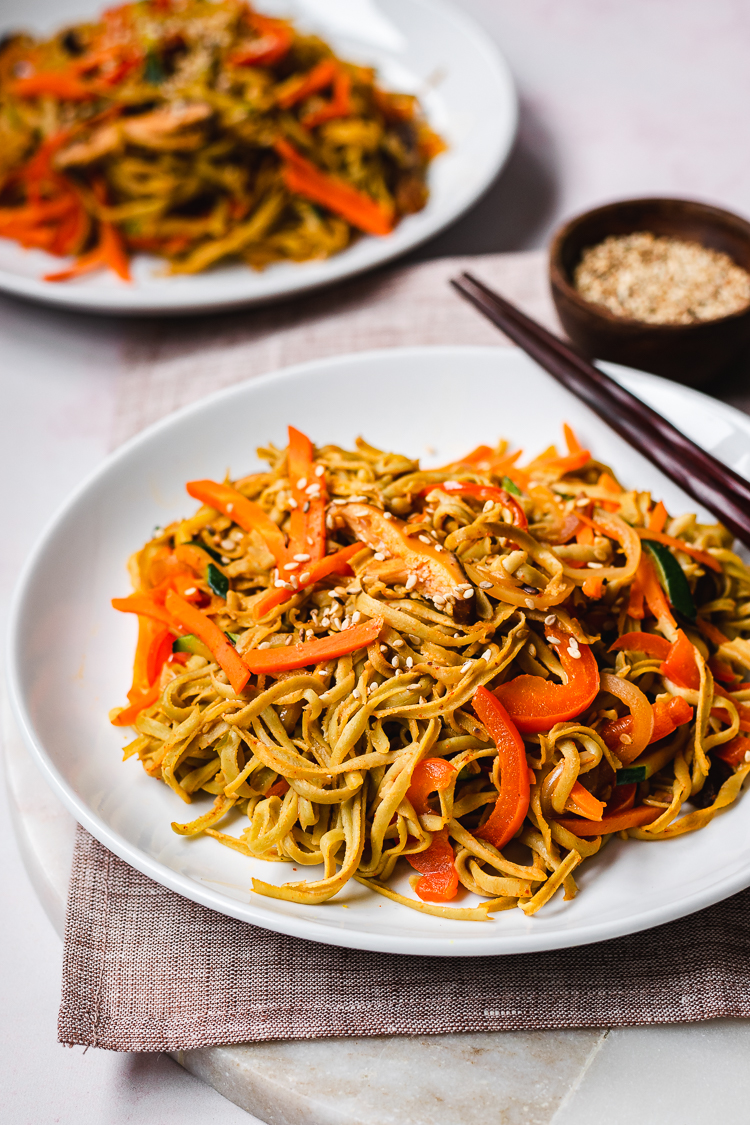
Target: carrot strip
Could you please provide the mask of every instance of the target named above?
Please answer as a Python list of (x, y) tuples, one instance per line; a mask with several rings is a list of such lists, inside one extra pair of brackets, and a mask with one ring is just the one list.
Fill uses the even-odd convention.
[(729, 642), (729, 638), (724, 635), (720, 630), (711, 623), (698, 616), (696, 623), (700, 632), (716, 645), (717, 647)]
[(165, 607), (172, 621), (176, 622), (188, 633), (192, 633), (206, 644), (221, 667), (227, 675), (234, 691), (238, 694), (242, 691), (250, 677), (251, 670), (218, 626), (201, 611), (171, 590), (166, 596)]
[(328, 86), (333, 82), (337, 69), (335, 61), (331, 59), (324, 59), (305, 74), (293, 77), (283, 84), (281, 92), (277, 96), (277, 104), (282, 108), (286, 109), (314, 93)]
[(234, 65), (271, 65), (281, 60), (289, 51), (293, 38), (291, 30), (281, 21), (266, 17), (247, 9), (245, 15), (248, 21), (259, 36), (256, 40), (251, 41), (241, 50), (232, 55), (228, 62)]
[[(309, 554), (312, 562), (317, 562), (326, 555), (326, 499), (325, 478), (316, 476), (314, 469), (314, 448), (308, 437), (293, 426), (289, 426), (288, 473), (296, 506), (290, 516), (290, 541), (288, 551), (290, 558), (297, 553)], [(319, 487), (318, 494), (311, 496), (306, 490), (316, 483)]]
[(173, 625), (172, 618), (163, 605), (158, 603), (155, 599), (147, 594), (137, 593), (121, 598), (113, 598), (110, 603), (118, 611), (138, 614), (140, 616), (151, 618), (169, 627)]
[(23, 78), (20, 78), (9, 84), (9, 93), (22, 99), (49, 96), (65, 101), (84, 101), (93, 100), (97, 95), (96, 90), (72, 74), (64, 72), (44, 72)]
[(634, 529), (641, 539), (654, 540), (670, 547), (681, 551), (718, 573), (722, 572), (721, 563), (710, 554), (685, 543), (681, 540), (649, 528), (636, 528)]
[(343, 217), (352, 225), (365, 232), (376, 235), (386, 235), (392, 231), (394, 223), (393, 209), (385, 206), (341, 180), (323, 172), (299, 153), (284, 138), (277, 138), (273, 147), (285, 162), (282, 168), (282, 176), (289, 190), (324, 206)]
[(569, 455), (581, 452), (583, 448), (573, 430), (568, 423), (563, 423), (563, 430)]
[(610, 647), (608, 651), (630, 650), (644, 653), (662, 661), (667, 659), (672, 646), (668, 640), (660, 635), (643, 632), (631, 632), (620, 636)]
[(572, 788), (565, 806), (565, 811), (572, 812), (592, 821), (601, 821), (605, 808), (604, 803), (595, 798), (577, 779)]
[(385, 621), (382, 617), (377, 617), (365, 623), (352, 627), (330, 636), (286, 647), (270, 648), (266, 650), (252, 650), (245, 654), (245, 662), (250, 671), (257, 674), (272, 674), (304, 667), (313, 664), (328, 661), (361, 649), (373, 642), (378, 637)]
[(222, 484), (209, 480), (190, 481), (186, 486), (189, 495), (205, 504), (218, 510), (246, 531), (258, 531), (279, 565), (283, 565), (286, 560), (286, 545), (284, 536), (280, 529), (269, 517), (260, 505), (248, 499), (230, 485)]
[(140, 694), (134, 696), (129, 705), (120, 710), (110, 721), (113, 726), (131, 726), (141, 711), (153, 705), (159, 698), (161, 690), (158, 680), (151, 687)]
[(676, 622), (670, 608), (665, 594), (658, 580), (655, 568), (650, 558), (644, 553), (641, 557), (637, 573), (640, 577), (646, 602), (651, 613), (659, 622), (666, 621), (672, 628), (676, 629)]
[[(425, 851), (406, 855), (407, 862), (423, 876), (415, 884), (415, 892), (423, 901), (444, 902), (452, 900), (458, 891), (459, 879), (454, 860), (454, 851), (446, 828), (433, 832), (430, 846)], [(407, 795), (416, 813), (421, 816), (431, 812), (428, 800), (430, 793), (447, 789), (456, 776), (457, 769), (443, 759), (434, 758), (421, 761), (414, 770)]]
[(648, 525), (649, 530), (656, 532), (662, 532), (666, 523), (668, 516), (666, 508), (662, 500), (656, 505), (652, 510), (649, 516)]
[(254, 607), (255, 616), (259, 620), (276, 606), (288, 600), (298, 591), (313, 585), (323, 578), (333, 574), (351, 575), (352, 571), (347, 560), (363, 549), (363, 543), (357, 542), (338, 551), (313, 564), (303, 564), (296, 589), (284, 589), (276, 588), (269, 591)]
[(333, 82), (333, 95), (330, 102), (316, 111), (305, 115), (301, 120), (303, 125), (308, 128), (313, 128), (329, 120), (351, 115), (352, 107), (350, 98), (351, 84), (351, 79), (348, 73), (338, 67)]

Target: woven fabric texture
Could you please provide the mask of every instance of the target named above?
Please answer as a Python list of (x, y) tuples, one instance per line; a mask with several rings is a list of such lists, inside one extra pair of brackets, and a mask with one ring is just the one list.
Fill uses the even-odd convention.
[(189, 901), (135, 871), (79, 827), (68, 903), (59, 1040), (121, 1051), (167, 1051), (268, 1040), (357, 1036), (441, 1034), (454, 1032), (626, 1026), (750, 1016), (750, 889), (688, 918), (639, 934), (598, 944), (541, 954), (453, 959), (375, 954), (312, 943), (253, 927)]

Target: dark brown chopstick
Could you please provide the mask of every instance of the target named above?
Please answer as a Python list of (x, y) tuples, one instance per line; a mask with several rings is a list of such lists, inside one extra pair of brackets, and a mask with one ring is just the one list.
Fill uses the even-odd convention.
[(698, 446), (663, 417), (576, 353), (572, 348), (471, 275), (464, 274), (451, 282), (453, 286), (556, 379), (585, 403), (609, 425), (694, 499), (714, 514), (737, 538), (750, 548), (750, 483)]

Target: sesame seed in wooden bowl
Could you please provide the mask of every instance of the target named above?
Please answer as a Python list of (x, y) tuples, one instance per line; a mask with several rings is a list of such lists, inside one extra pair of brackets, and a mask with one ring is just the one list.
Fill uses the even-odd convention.
[(738, 216), (710, 205), (688, 200), (658, 198), (621, 201), (586, 212), (562, 226), (552, 241), (549, 268), (551, 289), (560, 320), (573, 343), (589, 357), (615, 361), (697, 386), (723, 372), (750, 346), (750, 223)]

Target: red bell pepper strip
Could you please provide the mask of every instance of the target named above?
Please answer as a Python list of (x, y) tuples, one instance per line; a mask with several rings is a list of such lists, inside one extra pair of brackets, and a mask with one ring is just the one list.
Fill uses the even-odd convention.
[(472, 496), (483, 501), (490, 501), (501, 504), (509, 509), (513, 515), (513, 524), (523, 529), (527, 529), (528, 523), (524, 509), (516, 499), (504, 489), (492, 486), (482, 485), (469, 482), (459, 482), (449, 481), (438, 485), (430, 485), (422, 491), (423, 496), (436, 490), (445, 492), (452, 495), (463, 495)]
[(110, 720), (112, 725), (119, 726), (132, 726), (140, 712), (158, 701), (161, 691), (158, 680), (152, 687), (134, 696), (129, 705), (121, 710)]
[(681, 686), (697, 690), (700, 686), (700, 674), (695, 661), (694, 647), (682, 630), (678, 630), (677, 640), (671, 645), (668, 656), (661, 664), (660, 671), (666, 677)]
[(478, 839), (486, 840), (499, 850), (512, 838), (521, 826), (528, 812), (530, 797), (530, 772), (527, 764), (525, 746), (517, 728), (502, 702), (484, 687), (478, 687), (473, 699), (474, 710), (497, 747), (500, 767), (500, 790), (494, 807), (487, 821), (475, 834)]
[[(424, 851), (406, 855), (407, 862), (423, 876), (415, 884), (415, 892), (423, 901), (448, 902), (456, 896), (459, 880), (454, 860), (454, 853), (447, 830), (443, 828), (433, 833), (431, 845)], [(431, 812), (427, 799), (431, 793), (448, 788), (456, 775), (456, 768), (443, 759), (425, 759), (415, 767), (407, 795), (417, 814), (421, 816)]]
[(296, 589), (283, 589), (275, 588), (267, 592), (254, 607), (255, 617), (260, 619), (276, 606), (288, 600), (298, 591), (306, 588), (332, 574), (349, 575), (353, 573), (347, 560), (364, 548), (359, 542), (341, 549), (315, 563), (301, 565)]
[(272, 521), (260, 505), (248, 499), (230, 485), (222, 484), (209, 480), (191, 481), (186, 486), (189, 495), (207, 505), (215, 508), (246, 531), (258, 531), (279, 565), (283, 565), (286, 560), (286, 543), (280, 528)]
[(9, 94), (21, 98), (51, 97), (65, 101), (89, 101), (97, 97), (97, 91), (89, 84), (81, 81), (75, 74), (62, 71), (50, 71), (29, 75), (9, 83)]
[(577, 780), (572, 788), (565, 806), (565, 811), (574, 813), (592, 821), (601, 821), (605, 808), (605, 804), (597, 799)]
[(122, 280), (131, 281), (128, 256), (120, 233), (112, 223), (100, 222), (99, 242), (95, 249), (79, 257), (72, 267), (45, 275), (44, 280), (54, 282), (65, 281), (103, 267), (110, 267)]
[(740, 720), (740, 733), (730, 741), (715, 748), (712, 752), (712, 756), (720, 759), (735, 768), (743, 764), (748, 760), (746, 756), (750, 751), (750, 722)]
[(162, 667), (171, 655), (174, 634), (161, 623), (146, 617), (139, 617), (139, 631), (134, 662), (132, 686), (128, 693), (129, 706), (122, 709), (112, 722), (117, 726), (130, 726), (140, 711), (156, 702), (160, 693), (158, 682)]
[(665, 638), (657, 634), (641, 632), (631, 632), (620, 636), (610, 647), (609, 652), (625, 650), (640, 652), (663, 661), (667, 659), (671, 648), (670, 642)]
[[(692, 707), (681, 697), (676, 696), (666, 700), (658, 701), (652, 704), (654, 722), (650, 745), (672, 734), (678, 727), (692, 720), (694, 712)], [(628, 738), (632, 735), (633, 725), (633, 717), (629, 714), (608, 722), (600, 729), (599, 733), (605, 743), (619, 758), (624, 765), (628, 765), (636, 759), (629, 753), (630, 748), (628, 744), (621, 741), (622, 734)]]
[(635, 528), (636, 532), (641, 539), (653, 540), (668, 546), (673, 549), (682, 551), (703, 565), (721, 574), (722, 569), (720, 562), (708, 553), (693, 547), (679, 539), (649, 528)]
[(358, 650), (367, 646), (377, 638), (383, 628), (384, 620), (381, 616), (330, 636), (285, 647), (277, 647), (264, 650), (252, 650), (245, 654), (244, 662), (251, 672), (258, 674), (273, 674), (305, 667), (309, 665), (331, 660)]
[(238, 694), (242, 691), (250, 677), (251, 670), (218, 626), (203, 613), (173, 591), (169, 591), (166, 596), (165, 607), (172, 620), (178, 623), (185, 632), (193, 634), (206, 644), (221, 667), (227, 675), (233, 689)]
[(623, 785), (615, 786), (610, 799), (606, 806), (605, 815), (608, 816), (623, 812), (634, 807), (637, 791), (637, 783), (630, 783)]
[(579, 837), (591, 837), (609, 834), (635, 827), (641, 827), (654, 821), (665, 811), (660, 808), (645, 806), (639, 806), (625, 811), (617, 812), (611, 815), (606, 815), (599, 821), (589, 821), (579, 818), (558, 818), (555, 822), (567, 831)]
[[(293, 426), (289, 426), (288, 470), (293, 496), (297, 506), (292, 512), (290, 518), (290, 539), (288, 554), (290, 558), (297, 553), (309, 554), (311, 562), (316, 562), (324, 557), (326, 552), (326, 502), (327, 496), (324, 476), (315, 476), (314, 449), (308, 437)], [(319, 493), (311, 497), (306, 490), (313, 484), (319, 484)], [(304, 486), (299, 487), (304, 480)]]
[(568, 684), (558, 684), (538, 676), (520, 675), (497, 688), (495, 693), (520, 731), (524, 733), (537, 733), (547, 731), (556, 723), (577, 717), (591, 705), (599, 690), (599, 669), (588, 645), (582, 644), (578, 647), (579, 657), (571, 657), (569, 643), (571, 638), (551, 625), (545, 629), (548, 640), (555, 648), (568, 679)]
[(393, 208), (381, 203), (338, 178), (325, 173), (303, 156), (283, 138), (277, 138), (273, 147), (284, 162), (282, 166), (282, 177), (289, 190), (325, 207), (344, 218), (353, 226), (367, 233), (378, 235), (387, 235), (393, 230), (394, 222)]
[(658, 580), (655, 567), (650, 559), (644, 551), (641, 557), (635, 578), (640, 583), (649, 611), (659, 622), (666, 621), (672, 628), (676, 630), (676, 622), (670, 608), (667, 598), (661, 585)]

